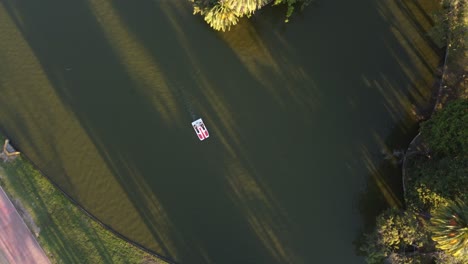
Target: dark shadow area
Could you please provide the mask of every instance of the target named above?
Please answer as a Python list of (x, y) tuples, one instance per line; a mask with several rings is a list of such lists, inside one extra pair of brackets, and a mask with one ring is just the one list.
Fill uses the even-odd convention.
[[(396, 125), (391, 134), (385, 141), (385, 151), (378, 153), (372, 153), (373, 158), (381, 161), (376, 164), (373, 171), (370, 171), (371, 175), (367, 176), (367, 182), (364, 189), (358, 195), (358, 208), (362, 220), (362, 224), (353, 243), (355, 247), (355, 251), (357, 255), (361, 254), (360, 249), (365, 242), (364, 234), (372, 232), (375, 227), (376, 217), (385, 210), (391, 207), (405, 207), (403, 195), (403, 191), (401, 173), (401, 162), (403, 152), (409, 143), (406, 129), (402, 129), (407, 123), (403, 121), (402, 123)], [(417, 127), (414, 127), (414, 133), (417, 133)], [(415, 121), (409, 120), (411, 124)]]

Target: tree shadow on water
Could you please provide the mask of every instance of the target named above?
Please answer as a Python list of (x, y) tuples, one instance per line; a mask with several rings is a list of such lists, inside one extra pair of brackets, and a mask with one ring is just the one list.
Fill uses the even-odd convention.
[[(4, 5), (10, 13), (36, 56), (40, 62), (46, 74), (65, 106), (72, 111), (95, 145), (103, 148), (98, 150), (124, 190), (126, 190), (130, 201), (134, 204), (147, 227), (151, 230), (152, 236), (163, 249), (165, 244), (158, 236), (158, 232), (152, 228), (153, 217), (149, 217), (145, 209), (145, 193), (140, 192), (135, 187), (130, 172), (119, 178), (121, 172), (116, 170), (114, 164), (123, 162), (117, 158), (121, 153), (125, 153), (126, 162), (131, 163), (128, 157), (137, 158), (139, 150), (134, 146), (124, 144), (119, 145), (124, 139), (116, 137), (109, 137), (115, 129), (131, 131), (135, 130), (140, 131), (147, 138), (152, 138), (158, 134), (157, 141), (151, 143), (149, 147), (168, 145), (163, 139), (178, 130), (157, 130), (154, 124), (163, 122), (154, 111), (146, 100), (132, 89), (133, 83), (112, 52), (110, 46), (99, 31), (99, 24), (85, 4), (80, 2), (58, 1), (48, 1), (41, 3), (30, 3), (11, 1), (6, 1)], [(85, 204), (80, 204), (87, 210), (98, 216), (99, 212)], [(99, 219), (113, 227), (112, 221), (101, 214)], [(116, 230), (127, 237), (132, 237), (132, 233), (120, 228)], [(49, 168), (42, 168), (52, 179), (57, 176), (46, 172), (55, 171)], [(133, 108), (140, 115), (136, 118), (127, 110)], [(70, 187), (61, 186), (66, 192), (70, 193)], [(152, 125), (148, 126), (141, 120), (149, 120)], [(167, 257), (171, 257), (166, 249), (163, 253)], [(48, 19), (44, 19), (41, 14), (48, 14)], [(55, 162), (60, 162), (60, 157), (54, 157)], [(154, 250), (154, 244), (145, 246)], [(101, 123), (107, 123), (107, 127), (102, 126)], [(92, 43), (83, 39), (92, 39)], [(121, 89), (112, 89), (117, 85)], [(74, 197), (80, 203), (80, 198)]]
[(417, 134), (418, 125), (415, 121), (414, 116), (408, 115), (393, 127), (391, 134), (384, 140), (380, 153), (367, 153), (371, 158), (366, 162), (374, 164), (366, 167), (370, 168), (365, 188), (358, 194), (358, 209), (361, 216), (362, 224), (358, 234), (354, 242), (356, 254), (361, 254), (360, 249), (365, 240), (364, 234), (372, 231), (375, 227), (376, 217), (388, 208), (392, 207), (401, 208), (405, 208), (401, 171), (401, 164), (404, 153), (411, 139), (407, 136)]

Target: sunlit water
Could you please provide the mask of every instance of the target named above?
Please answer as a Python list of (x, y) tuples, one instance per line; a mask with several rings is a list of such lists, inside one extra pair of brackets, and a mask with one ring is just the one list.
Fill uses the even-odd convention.
[[(283, 23), (284, 8), (267, 8), (225, 33), (213, 32), (198, 15), (194, 17), (187, 1), (160, 0), (124, 1), (99, 0), (77, 1), (25, 1), (1, 0), (0, 8), (0, 126), (16, 146), (88, 211), (123, 235), (154, 252), (180, 263), (362, 263), (363, 259), (357, 256), (353, 243), (361, 230), (370, 226), (376, 213), (388, 206), (401, 204), (398, 167), (389, 152), (405, 147), (416, 128), (414, 110), (427, 104), (434, 81), (433, 77), (439, 58), (438, 50), (426, 34), (433, 24), (431, 15), (437, 7), (437, 1), (319, 1), (294, 17), (289, 24)], [(203, 118), (212, 136), (200, 143), (189, 124), (196, 117)]]

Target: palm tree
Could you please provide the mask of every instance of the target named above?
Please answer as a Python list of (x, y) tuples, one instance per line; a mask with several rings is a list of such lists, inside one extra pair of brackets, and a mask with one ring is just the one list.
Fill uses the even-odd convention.
[(250, 15), (251, 14), (265, 5), (273, 1), (271, 0), (222, 0), (219, 2), (222, 2), (227, 5), (231, 9), (240, 14)]
[(262, 7), (273, 0), (218, 0), (218, 2), (213, 5), (206, 5), (206, 0), (205, 1), (205, 6), (211, 6), (204, 12), (199, 12), (205, 15), (205, 21), (212, 27), (217, 30), (225, 31), (230, 29), (231, 26), (236, 25), (240, 17), (242, 17), (245, 15), (249, 16)]
[(224, 32), (225, 31), (230, 29), (230, 27), (237, 24), (239, 15), (236, 11), (232, 10), (229, 6), (221, 2), (219, 2), (208, 11), (205, 15), (205, 20), (210, 26), (216, 30), (220, 30)]
[(270, 3), (274, 5), (287, 4), (288, 7), (286, 15), (286, 23), (288, 18), (294, 10), (294, 6), (300, 3), (303, 8), (310, 0), (188, 0), (192, 3), (194, 10), (194, 14), (199, 14), (205, 17), (205, 21), (216, 30), (220, 30), (222, 31), (229, 30), (231, 26), (236, 25), (239, 19), (244, 16), (250, 17), (255, 11), (260, 9)]
[(435, 211), (431, 219), (431, 225), (429, 228), (432, 233), (432, 238), (437, 244), (437, 248), (441, 249), (450, 254), (456, 257), (468, 256), (468, 206), (460, 200), (450, 201), (447, 206), (442, 206)]

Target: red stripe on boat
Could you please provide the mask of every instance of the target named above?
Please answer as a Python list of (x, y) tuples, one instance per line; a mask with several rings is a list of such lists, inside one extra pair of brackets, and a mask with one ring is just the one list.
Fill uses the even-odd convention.
[(200, 140), (203, 140), (204, 138), (203, 134), (201, 133), (197, 133), (198, 136)]

